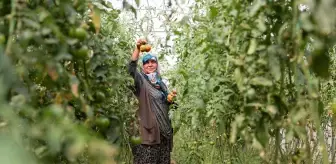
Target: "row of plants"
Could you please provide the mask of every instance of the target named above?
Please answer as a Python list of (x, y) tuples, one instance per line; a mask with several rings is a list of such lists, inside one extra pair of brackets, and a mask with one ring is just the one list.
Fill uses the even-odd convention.
[[(128, 75), (126, 69), (134, 43), (134, 30), (127, 26), (119, 18), (120, 10), (114, 9), (110, 2), (98, 0), (52, 0), (48, 1), (32, 0), (5, 0), (0, 2), (0, 102), (1, 134), (4, 151), (1, 156), (1, 161), (8, 160), (13, 163), (115, 163), (123, 159), (126, 153), (122, 153), (128, 146), (129, 136), (133, 134), (129, 127), (134, 118), (136, 102), (132, 94), (132, 80)], [(128, 8), (133, 7), (128, 4)]]
[[(335, 20), (336, 4), (333, 0), (317, 1), (298, 1), (294, 0), (280, 1), (265, 1), (259, 0), (243, 1), (229, 0), (225, 1), (219, 0), (204, 1), (198, 0), (192, 8), (192, 13), (186, 16), (178, 22), (169, 23), (173, 35), (177, 35), (174, 48), (178, 57), (177, 67), (169, 73), (170, 79), (180, 94), (178, 98), (179, 110), (175, 110), (173, 114), (175, 128), (178, 136), (195, 134), (194, 140), (198, 142), (215, 142), (218, 146), (210, 149), (217, 153), (224, 152), (222, 160), (214, 157), (212, 163), (220, 163), (225, 159), (230, 163), (245, 163), (241, 161), (272, 163), (327, 163), (335, 161), (335, 151), (333, 109), (335, 113), (333, 98), (335, 94), (334, 84), (335, 48), (336, 35), (335, 30)], [(185, 153), (197, 159), (198, 163), (209, 162), (209, 147), (191, 155), (192, 146), (182, 147), (188, 144), (175, 146), (176, 158), (184, 163), (194, 163), (195, 161), (179, 158), (179, 154)], [(326, 134), (332, 132), (331, 136)]]

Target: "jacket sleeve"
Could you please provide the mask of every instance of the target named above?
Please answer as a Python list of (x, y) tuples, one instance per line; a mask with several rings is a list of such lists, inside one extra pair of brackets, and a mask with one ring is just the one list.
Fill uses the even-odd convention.
[(137, 61), (133, 61), (131, 60), (128, 65), (128, 72), (132, 77), (134, 79), (135, 87), (135, 94), (137, 95), (139, 94), (142, 83), (142, 80), (141, 75), (137, 70)]

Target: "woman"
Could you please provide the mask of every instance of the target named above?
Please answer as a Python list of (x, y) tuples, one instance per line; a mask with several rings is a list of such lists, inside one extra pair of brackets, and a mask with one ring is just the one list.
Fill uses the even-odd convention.
[[(157, 57), (149, 53), (144, 55), (142, 61), (142, 71), (137, 71), (137, 63), (139, 56), (141, 43), (147, 42), (143, 40), (138, 40), (129, 65), (129, 73), (134, 78), (135, 86), (135, 95), (137, 96), (139, 103), (139, 110), (136, 112), (139, 119), (139, 130), (142, 143), (132, 148), (135, 164), (170, 164), (170, 153), (172, 149), (172, 140), (173, 132), (170, 120), (168, 114), (169, 106), (172, 102), (171, 99), (167, 100), (168, 94), (167, 86), (163, 83), (158, 70), (158, 64)], [(174, 92), (173, 96), (176, 96), (176, 92)]]

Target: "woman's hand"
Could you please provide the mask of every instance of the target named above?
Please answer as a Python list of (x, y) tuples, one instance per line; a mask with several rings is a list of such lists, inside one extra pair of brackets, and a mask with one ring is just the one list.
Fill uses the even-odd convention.
[(168, 94), (167, 99), (168, 102), (171, 103), (175, 100), (174, 99), (177, 95), (177, 94), (176, 90), (174, 90)]
[(140, 50), (140, 46), (148, 43), (147, 42), (147, 41), (143, 39), (138, 39), (136, 43), (136, 46), (138, 50)]
[(132, 58), (130, 58), (134, 61), (138, 60), (140, 52), (140, 46), (147, 43), (147, 41), (143, 39), (138, 39), (136, 43), (136, 47), (134, 51), (133, 50)]

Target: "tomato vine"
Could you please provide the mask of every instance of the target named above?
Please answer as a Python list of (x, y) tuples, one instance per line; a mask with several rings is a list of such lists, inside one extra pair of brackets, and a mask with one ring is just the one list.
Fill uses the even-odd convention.
[[(177, 70), (179, 76), (171, 77), (183, 95), (179, 99), (182, 110), (175, 113), (181, 118), (174, 123), (178, 127), (187, 124), (191, 124), (194, 130), (198, 131), (216, 123), (217, 132), (226, 136), (223, 140), (232, 143), (243, 140), (244, 145), (252, 146), (260, 151), (261, 158), (264, 162), (273, 161), (277, 163), (294, 160), (294, 152), (306, 148), (296, 159), (310, 163), (316, 151), (311, 145), (309, 134), (316, 132), (320, 139), (312, 145), (321, 147), (319, 159), (325, 163), (329, 161), (328, 155), (332, 150), (326, 146), (324, 139), (323, 116), (325, 109), (324, 104), (332, 100), (323, 101), (323, 90), (320, 86), (325, 84), (332, 77), (330, 72), (334, 53), (330, 52), (335, 44), (335, 26), (332, 22), (336, 20), (334, 16), (324, 15), (322, 11), (335, 12), (335, 3), (331, 1), (326, 2), (314, 1), (314, 3), (291, 1), (214, 1), (197, 1), (193, 8), (193, 14), (179, 22), (171, 23), (173, 33), (179, 36), (175, 41), (179, 62)], [(283, 148), (282, 143), (295, 142), (296, 139), (301, 140), (304, 146), (297, 146), (292, 148)], [(307, 131), (307, 127), (314, 128)]]
[(0, 34), (1, 38), (0, 49), (0, 62), (1, 92), (1, 115), (2, 123), (7, 131), (4, 136), (9, 137), (14, 136), (20, 147), (27, 147), (27, 151), (33, 162), (52, 163), (70, 163), (115, 162), (117, 158), (117, 146), (124, 143), (128, 136), (124, 132), (124, 121), (129, 121), (134, 112), (134, 103), (128, 103), (134, 101), (130, 87), (132, 83), (126, 71), (126, 65), (132, 45), (133, 33), (119, 21), (120, 10), (112, 8), (110, 2), (85, 0), (45, 1), (34, 0), (24, 1), (6, 1), (0, 2)]
[[(335, 163), (335, 118), (336, 106), (334, 85), (335, 73), (336, 35), (335, 31), (336, 13), (334, 0), (315, 1), (303, 0), (270, 1), (258, 0), (212, 0), (208, 1), (196, 0), (190, 13), (178, 21), (167, 21), (165, 29), (175, 36), (173, 51), (164, 50), (163, 55), (175, 52), (178, 58), (177, 66), (167, 72), (172, 87), (177, 87), (177, 98), (178, 108), (171, 110), (176, 144), (173, 157), (184, 163), (237, 163), (246, 163), (252, 161), (268, 163), (326, 163)], [(137, 102), (132, 93), (132, 81), (127, 73), (126, 68), (134, 43), (135, 30), (120, 19), (120, 10), (114, 9), (109, 2), (98, 0), (2, 0), (0, 4), (0, 116), (1, 143), (6, 147), (11, 147), (11, 143), (17, 143), (13, 148), (21, 158), (16, 158), (17, 162), (36, 163), (104, 163), (131, 160), (128, 140), (137, 141), (135, 113)], [(122, 6), (136, 14), (136, 9), (125, 0)], [(172, 19), (174, 14), (172, 11), (167, 18)], [(169, 0), (169, 7), (173, 7)]]

